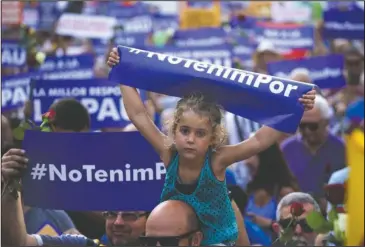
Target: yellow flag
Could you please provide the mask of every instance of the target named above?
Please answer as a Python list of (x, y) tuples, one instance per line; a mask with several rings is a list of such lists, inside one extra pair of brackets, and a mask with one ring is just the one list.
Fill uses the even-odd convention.
[(202, 8), (190, 7), (186, 1), (179, 2), (180, 16), (180, 29), (193, 29), (205, 27), (221, 27), (221, 6), (219, 1), (213, 0), (211, 8)]
[(48, 224), (46, 224), (36, 233), (42, 235), (55, 236), (59, 236), (58, 232), (50, 225)]
[(347, 198), (348, 218), (346, 236), (347, 241), (346, 246), (357, 246), (361, 245), (364, 239), (364, 132), (357, 129), (347, 136), (346, 139), (347, 158), (350, 169), (347, 192)]

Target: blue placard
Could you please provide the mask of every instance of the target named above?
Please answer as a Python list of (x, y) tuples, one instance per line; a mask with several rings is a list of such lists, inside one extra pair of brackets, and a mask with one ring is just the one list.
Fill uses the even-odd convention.
[(114, 82), (119, 83), (149, 91), (180, 97), (196, 92), (200, 92), (219, 103), (228, 111), (272, 127), (285, 132), (294, 133), (302, 117), (303, 111), (303, 105), (297, 101), (301, 96), (312, 89), (314, 85), (301, 83), (265, 75), (209, 64), (153, 52), (145, 51), (133, 48), (119, 46), (118, 49), (121, 58), (119, 64), (113, 67), (109, 75), (109, 79)]
[(271, 63), (268, 64), (268, 70), (269, 74), (280, 77), (288, 78), (293, 70), (297, 68), (305, 68), (310, 72), (310, 76), (314, 83), (319, 87), (323, 89), (332, 88), (341, 88), (346, 85), (346, 82), (343, 74), (344, 68), (344, 57), (341, 55), (329, 55), (325, 56), (319, 56), (315, 57), (305, 58), (294, 60), (287, 60)]
[(166, 171), (162, 162), (151, 146), (138, 132), (96, 133), (62, 133), (27, 131), (23, 143), (23, 147), (29, 160), (26, 173), (22, 180), (24, 192), (24, 203), (29, 206), (42, 208), (81, 211), (101, 211), (106, 210), (139, 211), (151, 211), (159, 202)]
[(292, 24), (273, 23), (265, 22), (257, 22), (255, 30), (256, 36), (258, 41), (263, 40), (268, 40), (272, 42), (277, 49), (284, 51), (288, 51), (294, 49), (312, 49), (314, 45), (314, 25)]
[(82, 68), (93, 68), (94, 64), (94, 56), (91, 54), (82, 54), (80, 55), (74, 55), (54, 56), (56, 55), (51, 56), (47, 56), (45, 60), (41, 65), (38, 70), (44, 72), (46, 71), (65, 70), (72, 70)]
[(27, 57), (27, 52), (25, 47), (18, 43), (20, 42), (18, 41), (2, 40), (1, 49), (1, 64), (3, 68), (8, 67), (22, 67), (26, 65)]
[(173, 44), (179, 47), (188, 47), (192, 46), (207, 47), (226, 44), (227, 40), (227, 35), (223, 28), (198, 28), (200, 29), (177, 30), (174, 35), (173, 40)]
[[(42, 114), (48, 111), (48, 110), (53, 103), (62, 98), (74, 98), (80, 101), (86, 108), (90, 114), (91, 122), (91, 129), (97, 129), (115, 127), (121, 128), (131, 123), (126, 113), (121, 96), (119, 85), (108, 81), (104, 79), (90, 79), (88, 80), (55, 80), (51, 81), (45, 80), (35, 81), (33, 88), (33, 119), (36, 124), (40, 124), (42, 121)], [(142, 94), (142, 100), (146, 100), (144, 94)]]
[(2, 88), (2, 110), (5, 111), (12, 110), (21, 107), (23, 107), (25, 102), (29, 99), (30, 87), (30, 82), (37, 79), (48, 80), (75, 80), (90, 79), (94, 77), (94, 73), (92, 69), (78, 69), (74, 70), (60, 70), (45, 72), (41, 72), (25, 73), (13, 76), (8, 76), (2, 77), (1, 90)]
[(364, 10), (359, 8), (355, 6), (348, 6), (344, 10), (337, 7), (331, 7), (323, 11), (323, 15), (324, 21), (323, 35), (326, 39), (330, 39), (341, 38), (352, 40), (364, 40)]

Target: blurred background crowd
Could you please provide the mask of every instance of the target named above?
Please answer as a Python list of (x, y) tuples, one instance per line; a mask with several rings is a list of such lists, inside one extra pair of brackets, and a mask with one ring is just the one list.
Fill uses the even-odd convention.
[[(318, 204), (323, 215), (329, 213), (330, 207), (327, 189), (329, 184), (344, 184), (349, 178), (348, 148), (346, 136), (350, 136), (354, 129), (363, 131), (364, 117), (364, 65), (363, 18), (364, 2), (358, 1), (337, 2), (295, 1), (276, 2), (268, 1), (206, 1), (202, 2), (152, 1), (2, 1), (1, 17), (2, 69), (2, 102), (1, 143), (2, 155), (14, 147), (20, 147), (24, 128), (28, 128), (35, 119), (37, 107), (32, 100), (28, 84), (24, 92), (6, 84), (15, 78), (28, 77), (32, 74), (58, 72), (62, 75), (68, 73), (88, 73), (88, 78), (107, 78), (109, 70), (105, 63), (112, 48), (118, 45), (122, 45), (168, 53), (264, 74), (277, 75), (301, 82), (318, 84), (315, 108), (304, 115), (297, 134), (291, 135), (258, 155), (231, 166), (227, 174), (227, 183), (244, 219), (247, 234), (251, 244), (271, 245), (278, 236), (272, 227), (277, 218), (278, 204), (283, 197), (294, 192), (302, 192), (310, 194)], [(53, 236), (65, 233), (79, 233), (102, 242), (117, 245), (134, 245), (144, 230), (145, 219), (127, 223), (127, 216), (111, 221), (113, 215), (96, 212), (77, 212), (31, 208), (24, 205), (24, 217), (28, 234), (40, 233)], [(165, 122), (171, 119), (177, 98), (147, 91), (144, 99), (147, 108), (155, 123), (163, 130)], [(225, 112), (225, 125), (228, 135), (228, 143), (235, 144), (248, 138), (261, 127), (259, 123)], [(91, 131), (112, 132), (137, 130), (126, 120), (122, 126), (106, 123)], [(119, 225), (129, 224), (129, 232), (120, 234), (113, 230)], [(64, 111), (75, 111), (67, 116), (79, 113), (71, 102), (62, 106)], [(277, 69), (274, 65), (283, 62), (291, 63), (290, 71)], [(340, 69), (340, 75), (331, 76), (331, 69)], [(363, 199), (363, 189), (353, 192)], [(335, 67), (331, 64), (336, 58), (339, 62)], [(309, 234), (301, 230), (297, 230), (302, 234)]]

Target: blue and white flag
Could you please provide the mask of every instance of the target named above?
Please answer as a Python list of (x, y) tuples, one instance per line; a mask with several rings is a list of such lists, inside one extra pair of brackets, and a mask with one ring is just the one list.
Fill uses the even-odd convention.
[(23, 147), (29, 160), (28, 166), (22, 181), (24, 192), (24, 204), (31, 207), (80, 211), (103, 211), (107, 210), (120, 211), (151, 211), (159, 202), (166, 171), (164, 165), (149, 143), (137, 132), (63, 133), (31, 131), (26, 131), (23, 143)]
[(1, 50), (1, 64), (3, 68), (8, 67), (22, 67), (26, 65), (27, 57), (27, 52), (25, 47), (20, 44), (19, 45), (19, 41), (3, 40), (2, 39)]
[(303, 68), (309, 71), (312, 80), (318, 87), (323, 89), (334, 88), (342, 88), (346, 83), (343, 72), (344, 72), (344, 57), (341, 55), (328, 55), (326, 56), (319, 56), (294, 60), (287, 60), (271, 63), (268, 64), (268, 70), (269, 74), (280, 77), (285, 78), (289, 78), (292, 71), (299, 68)]
[(91, 118), (91, 129), (98, 129), (116, 127), (120, 128), (124, 127), (130, 123), (130, 121), (125, 110), (120, 91), (119, 85), (108, 81), (104, 79), (91, 79), (87, 80), (55, 80), (51, 81), (47, 80), (34, 81), (33, 92), (33, 119), (36, 124), (40, 124), (42, 121), (42, 114), (48, 111), (51, 105), (58, 100), (64, 98), (74, 98), (81, 102), (85, 106), (89, 113)]
[(292, 133), (296, 131), (304, 110), (303, 105), (297, 101), (301, 96), (311, 90), (314, 85), (301, 83), (285, 79), (230, 68), (167, 55), (154, 52), (145, 51), (133, 48), (119, 46), (118, 50), (121, 58), (119, 63), (113, 67), (109, 75), (109, 79), (113, 82), (127, 85), (133, 87), (178, 97), (182, 97), (195, 92), (203, 93), (208, 98), (213, 99), (227, 110), (233, 113), (275, 128), (281, 131)]
[(330, 7), (323, 12), (324, 24), (323, 32), (323, 36), (328, 39), (342, 38), (352, 40), (364, 40), (364, 9), (351, 5), (344, 9), (334, 7)]
[(294, 24), (275, 23), (263, 22), (258, 22), (256, 25), (255, 31), (258, 43), (262, 40), (267, 40), (271, 41), (278, 50), (284, 52), (289, 51), (295, 49), (307, 49), (311, 50), (314, 45), (314, 25)]

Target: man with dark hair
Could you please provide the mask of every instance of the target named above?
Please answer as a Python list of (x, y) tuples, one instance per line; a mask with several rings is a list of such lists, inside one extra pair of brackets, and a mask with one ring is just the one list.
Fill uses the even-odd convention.
[(47, 121), (46, 125), (48, 124), (51, 131), (56, 132), (81, 132), (88, 131), (90, 127), (90, 117), (88, 112), (86, 108), (78, 101), (74, 99), (61, 99), (55, 103), (51, 106), (49, 111), (43, 116)]

